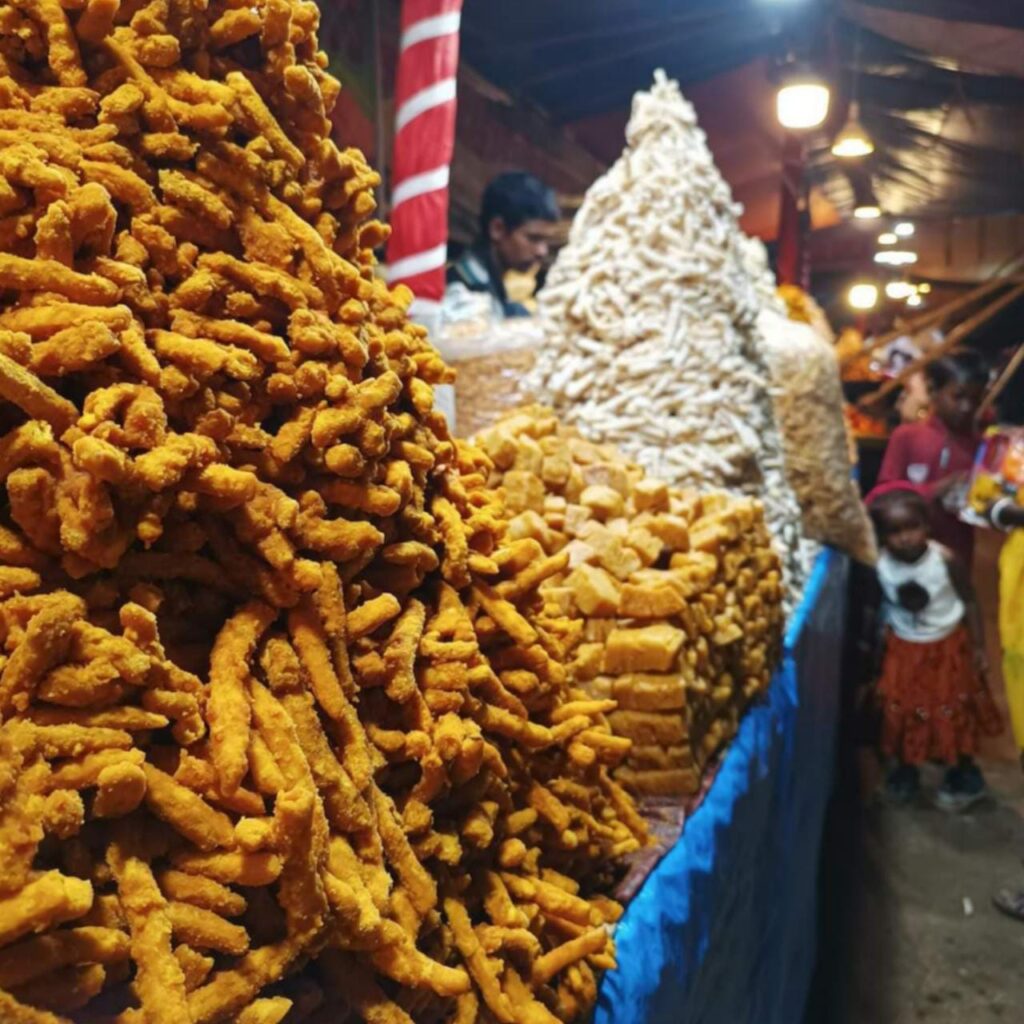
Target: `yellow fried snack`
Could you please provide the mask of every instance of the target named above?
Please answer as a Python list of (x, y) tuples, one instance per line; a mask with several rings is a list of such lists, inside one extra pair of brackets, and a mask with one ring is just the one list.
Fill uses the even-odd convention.
[[(413, 295), (380, 280), (374, 254), (388, 230), (372, 217), (379, 178), (357, 151), (334, 143), (329, 115), (340, 91), (317, 44), (318, 9), (311, 1), (21, 0), (0, 13), (0, 501), (0, 1017), (52, 1023), (51, 1011), (130, 1024), (272, 1024), (283, 1019), (474, 1020), (482, 1014), (542, 1021), (543, 1006), (586, 1008), (597, 992), (592, 969), (614, 961), (591, 933), (606, 921), (615, 859), (644, 842), (645, 826), (610, 773), (627, 748), (609, 733), (610, 698), (588, 700), (568, 682), (579, 627), (540, 592), (570, 564), (507, 534), (509, 513), (486, 456), (453, 440), (432, 394), (453, 376), (407, 313)], [(726, 610), (705, 608), (723, 645), (731, 633)]]

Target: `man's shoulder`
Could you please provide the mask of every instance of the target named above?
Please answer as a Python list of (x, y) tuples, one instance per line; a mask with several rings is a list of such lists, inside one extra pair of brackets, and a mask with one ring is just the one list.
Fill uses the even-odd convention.
[(472, 291), (479, 291), (490, 290), (491, 285), (490, 275), (484, 262), (471, 250), (467, 250), (459, 258), (449, 265), (446, 275), (447, 283), (461, 283)]

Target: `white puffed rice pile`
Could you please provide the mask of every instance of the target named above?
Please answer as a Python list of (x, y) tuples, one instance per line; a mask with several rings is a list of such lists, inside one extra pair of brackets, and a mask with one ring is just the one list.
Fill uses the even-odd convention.
[(654, 475), (682, 486), (726, 489), (760, 498), (784, 563), (791, 600), (800, 593), (806, 574), (800, 558), (800, 509), (785, 477), (781, 445), (758, 343), (757, 319), (761, 304), (745, 263), (737, 205), (715, 166), (693, 109), (676, 84), (659, 71), (652, 90), (635, 95), (624, 155), (590, 188), (539, 300), (546, 340), (524, 387), (592, 441), (612, 443)]

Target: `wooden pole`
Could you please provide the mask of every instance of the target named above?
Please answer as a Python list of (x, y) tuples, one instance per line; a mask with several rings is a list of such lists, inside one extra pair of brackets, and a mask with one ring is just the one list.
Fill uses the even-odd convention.
[(801, 206), (805, 159), (805, 148), (802, 140), (795, 132), (787, 132), (784, 143), (779, 215), (777, 254), (777, 279), (779, 284), (806, 287), (804, 268), (806, 264), (804, 227)]
[(891, 330), (873, 339), (868, 345), (855, 355), (847, 357), (842, 361), (841, 366), (845, 366), (873, 353), (901, 336), (916, 333), (943, 322), (951, 316), (1006, 284), (1013, 283), (1014, 279), (1001, 277), (990, 279), (967, 293), (957, 297), (937, 308), (920, 314), (900, 327)]
[(895, 377), (886, 382), (873, 392), (862, 397), (857, 404), (860, 408), (866, 408), (875, 404), (887, 395), (905, 384), (908, 380), (927, 366), (953, 349), (964, 339), (1024, 294), (1024, 283), (1017, 286), (963, 322), (946, 336), (942, 342), (910, 364)]
[(990, 388), (979, 408), (979, 416), (987, 411), (994, 403), (1009, 382), (1024, 363), (1024, 343), (1021, 343), (998, 378)]

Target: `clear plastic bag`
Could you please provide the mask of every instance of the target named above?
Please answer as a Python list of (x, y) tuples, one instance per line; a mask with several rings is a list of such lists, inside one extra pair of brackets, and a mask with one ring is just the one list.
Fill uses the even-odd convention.
[(852, 477), (838, 362), (833, 349), (808, 325), (790, 320), (770, 308), (758, 317), (762, 338), (762, 351), (770, 372), (776, 415), (782, 431), (787, 477), (800, 503), (805, 535), (841, 549), (858, 560), (872, 565), (878, 556), (872, 528)]
[(529, 317), (490, 322), (484, 330), (470, 331), (463, 325), (446, 327), (440, 347), (447, 362), (456, 369), (458, 375), (455, 386), (455, 434), (460, 437), (469, 437), (492, 424), (504, 413), (532, 400), (532, 396), (524, 392), (522, 385), (524, 377), (533, 366), (543, 336), (539, 324)]

